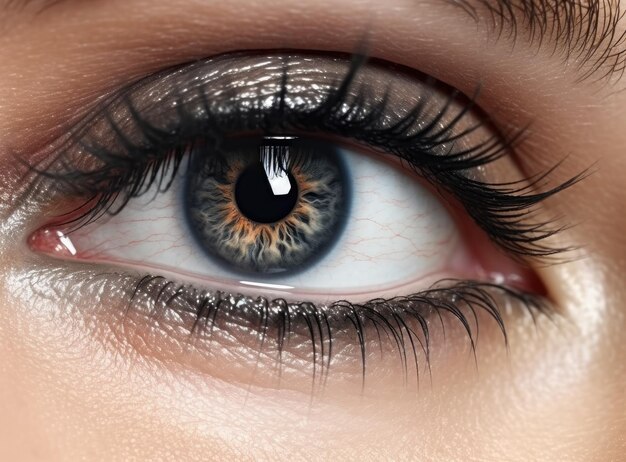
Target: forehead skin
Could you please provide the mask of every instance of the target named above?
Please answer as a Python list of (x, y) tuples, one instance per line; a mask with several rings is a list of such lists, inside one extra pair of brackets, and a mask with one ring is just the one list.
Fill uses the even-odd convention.
[[(64, 0), (48, 6), (45, 2), (5, 2), (0, 38), (0, 358), (0, 460), (238, 460), (269, 459), (400, 460), (559, 460), (570, 461), (619, 460), (626, 451), (625, 363), (626, 227), (624, 179), (626, 175), (626, 80), (620, 78), (624, 21), (614, 21), (614, 33), (596, 33), (586, 39), (579, 24), (540, 30), (564, 12), (553, 9), (562, 2), (544, 2), (547, 21), (532, 23), (527, 2), (412, 0), (229, 1), (185, 0)], [(362, 395), (340, 387), (314, 403), (306, 393), (238, 386), (212, 377), (199, 377), (112, 347), (116, 339), (97, 343), (90, 329), (64, 312), (68, 310), (47, 293), (32, 307), (24, 281), (29, 255), (15, 217), (17, 192), (24, 187), (12, 153), (34, 160), (51, 154), (47, 148), (106, 95), (157, 70), (228, 51), (254, 49), (297, 49), (354, 52), (365, 39), (373, 56), (415, 68), (471, 95), (480, 83), (479, 107), (502, 129), (530, 125), (529, 137), (515, 162), (525, 174), (539, 173), (565, 159), (549, 180), (556, 183), (591, 167), (592, 173), (584, 182), (549, 202), (550, 211), (576, 225), (562, 235), (581, 248), (581, 257), (561, 265), (537, 268), (568, 326), (520, 326), (512, 331), (510, 352), (480, 350), (477, 373), (472, 363), (414, 394), (381, 380)], [(598, 30), (621, 9), (617, 1), (577, 3), (598, 12)]]

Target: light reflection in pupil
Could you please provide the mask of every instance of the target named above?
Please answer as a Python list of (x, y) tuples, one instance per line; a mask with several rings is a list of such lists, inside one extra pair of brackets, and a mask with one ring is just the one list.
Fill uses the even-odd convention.
[(235, 199), (238, 207), (243, 216), (257, 223), (275, 223), (287, 217), (293, 210), (298, 199), (298, 190), (297, 183), (292, 174), (288, 172), (288, 177), (291, 187), (289, 193), (284, 195), (276, 195), (273, 191), (265, 170), (261, 161), (251, 165), (244, 170), (237, 180), (235, 188)]

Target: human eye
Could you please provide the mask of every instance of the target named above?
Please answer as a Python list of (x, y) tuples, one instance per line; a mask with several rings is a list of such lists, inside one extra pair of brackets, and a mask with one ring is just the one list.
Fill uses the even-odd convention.
[[(444, 331), (449, 329), (459, 349), (473, 348), (479, 325), (492, 326), (506, 339), (503, 309), (521, 316), (550, 311), (542, 289), (523, 259), (548, 257), (565, 249), (547, 241), (556, 233), (552, 223), (532, 216), (544, 200), (575, 182), (576, 178), (551, 189), (536, 190), (540, 183), (500, 172), (509, 165), (519, 133), (498, 134), (475, 111), (472, 100), (429, 78), (359, 56), (330, 56), (281, 52), (265, 53), (244, 52), (218, 56), (146, 78), (108, 99), (61, 145), (51, 163), (33, 168), (47, 194), (55, 190), (55, 200), (73, 205), (35, 230), (29, 242), (37, 252), (105, 267), (123, 276), (122, 291), (127, 299), (126, 317), (150, 316), (134, 323), (158, 322), (170, 325), (163, 336), (206, 344), (195, 353), (202, 356), (212, 344), (234, 342), (260, 352), (281, 366), (292, 358), (309, 361), (304, 370), (315, 382), (343, 364), (336, 352), (354, 351), (347, 363), (359, 361), (364, 381), (367, 363), (390, 365), (400, 360), (403, 375), (412, 374), (415, 383), (430, 364), (431, 350), (442, 347)], [(111, 291), (109, 277), (95, 277), (97, 291)], [(203, 366), (209, 374), (220, 363), (217, 357)], [(381, 361), (373, 359), (372, 350), (383, 352)]]
[(624, 11), (618, 0), (318, 0), (314, 1), (0, 0), (0, 460), (550, 460), (621, 460), (624, 425), (624, 228), (626, 119)]

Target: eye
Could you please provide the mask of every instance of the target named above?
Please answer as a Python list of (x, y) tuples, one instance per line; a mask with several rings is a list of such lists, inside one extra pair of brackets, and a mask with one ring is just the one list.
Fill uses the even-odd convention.
[[(341, 295), (378, 296), (383, 289), (401, 292), (430, 274), (448, 270), (454, 257), (459, 265), (463, 249), (457, 228), (443, 204), (407, 170), (384, 160), (378, 155), (340, 147), (327, 142), (313, 144), (293, 139), (288, 146), (273, 139), (232, 143), (225, 149), (223, 165), (216, 166), (208, 153), (197, 154), (201, 163), (179, 174), (167, 192), (158, 194), (156, 186), (126, 206), (123, 211), (101, 223), (77, 230), (68, 236), (81, 259), (120, 263), (181, 273), (235, 291), (255, 287), (280, 289), (311, 296)], [(280, 149), (291, 163), (283, 170), (282, 162), (264, 156), (264, 151)]]
[[(207, 319), (210, 305), (241, 320), (253, 312), (267, 326), (276, 321), (278, 350), (282, 350), (287, 318), (304, 318), (313, 344), (324, 341), (323, 328), (314, 336), (311, 326), (325, 318), (330, 340), (333, 321), (343, 333), (347, 322), (356, 327), (362, 350), (368, 323), (378, 332), (406, 328), (413, 346), (423, 341), (411, 338), (419, 328), (428, 344), (427, 310), (450, 312), (473, 335), (460, 305), (474, 314), (481, 307), (503, 328), (496, 301), (503, 298), (536, 310), (539, 285), (529, 269), (504, 256), (545, 257), (563, 250), (544, 243), (554, 232), (547, 222), (532, 221), (538, 204), (577, 180), (535, 193), (536, 184), (514, 175), (511, 139), (498, 134), (473, 108), (473, 102), (433, 80), (387, 64), (320, 55), (235, 53), (202, 61), (143, 80), (110, 99), (80, 126), (49, 166), (35, 168), (69, 202), (81, 204), (31, 235), (31, 248), (61, 257), (134, 269), (141, 274), (152, 273), (181, 282), (178, 288), (169, 282), (153, 285), (155, 278), (140, 278), (131, 298), (141, 291), (153, 304), (167, 309), (184, 299), (185, 310)], [(348, 300), (359, 305), (348, 308), (332, 300)]]

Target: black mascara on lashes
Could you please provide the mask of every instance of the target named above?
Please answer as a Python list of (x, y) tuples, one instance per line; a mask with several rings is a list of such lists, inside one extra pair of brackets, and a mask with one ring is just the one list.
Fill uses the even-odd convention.
[[(522, 182), (503, 185), (490, 184), (477, 179), (471, 172), (508, 154), (515, 138), (507, 140), (494, 137), (466, 147), (460, 138), (471, 135), (479, 126), (455, 134), (456, 127), (471, 108), (465, 107), (455, 112), (451, 109), (453, 96), (438, 104), (433, 102), (433, 95), (426, 91), (413, 106), (400, 113), (394, 112), (392, 97), (394, 86), (375, 88), (366, 78), (373, 74), (371, 67), (363, 57), (355, 57), (351, 60), (287, 55), (244, 56), (235, 54), (211, 59), (178, 70), (125, 90), (116, 102), (105, 108), (75, 143), (60, 153), (56, 162), (39, 172), (85, 197), (95, 198), (76, 222), (81, 226), (103, 213), (117, 213), (131, 198), (139, 196), (157, 182), (160, 189), (167, 188), (181, 163), (186, 159), (199, 138), (207, 148), (202, 151), (220, 163), (220, 143), (225, 137), (248, 132), (271, 134), (296, 132), (313, 137), (320, 133), (351, 139), (401, 159), (410, 168), (460, 201), (474, 221), (501, 247), (516, 256), (547, 257), (568, 249), (546, 246), (543, 241), (557, 231), (551, 222), (527, 223), (524, 217), (547, 198), (579, 181), (581, 177), (576, 177), (547, 191), (535, 193), (532, 187)], [(95, 166), (79, 170), (71, 169), (77, 157), (91, 159)], [(238, 80), (229, 66), (251, 73), (257, 72), (257, 79)], [(149, 108), (157, 103), (171, 106), (167, 115)], [(201, 75), (220, 75), (214, 80), (198, 83)], [(266, 71), (275, 79), (271, 85), (264, 84), (263, 75)], [(321, 70), (325, 64), (335, 70), (330, 73)], [(307, 85), (319, 88), (315, 91), (302, 90)], [(309, 68), (298, 70), (303, 63)]]
[[(223, 328), (239, 330), (239, 334), (228, 333), (229, 337), (235, 335), (239, 343), (246, 344), (255, 343), (261, 346), (264, 356), (274, 354), (280, 367), (283, 354), (294, 344), (299, 349), (306, 341), (311, 361), (311, 379), (323, 382), (330, 369), (335, 353), (340, 345), (352, 344), (356, 346), (362, 370), (362, 379), (365, 383), (369, 347), (382, 348), (385, 343), (389, 344), (400, 362), (406, 380), (407, 371), (413, 368), (419, 383), (421, 372), (430, 368), (431, 332), (436, 326), (444, 329), (446, 317), (458, 323), (468, 339), (471, 350), (475, 353), (478, 330), (478, 315), (483, 312), (496, 324), (506, 345), (508, 341), (502, 306), (506, 304), (528, 314), (536, 321), (540, 314), (551, 319), (554, 313), (544, 298), (488, 282), (449, 280), (443, 280), (418, 293), (386, 299), (376, 299), (363, 303), (353, 303), (345, 300), (319, 306), (309, 302), (290, 302), (284, 299), (255, 298), (218, 291), (203, 291), (189, 285), (176, 283), (159, 276), (148, 275), (131, 284), (128, 293), (128, 311), (147, 312), (155, 319), (167, 319), (169, 311), (191, 314), (194, 321), (188, 328), (190, 341), (207, 340), (211, 342)], [(423, 355), (427, 364), (420, 364), (418, 358)]]
[[(538, 245), (537, 231), (542, 229), (541, 225), (521, 223), (518, 216), (572, 183), (567, 183), (540, 195), (521, 185), (498, 186), (482, 182), (470, 174), (471, 170), (505, 155), (510, 146), (506, 141), (494, 138), (469, 147), (459, 142), (455, 128), (468, 109), (463, 109), (448, 117), (452, 102), (444, 101), (434, 113), (427, 93), (415, 105), (401, 114), (392, 114), (391, 88), (374, 90), (362, 79), (370, 65), (363, 59), (323, 61), (339, 68), (331, 77), (325, 76), (318, 95), (293, 104), (299, 84), (310, 83), (319, 59), (285, 55), (253, 57), (238, 54), (212, 59), (150, 79), (124, 91), (116, 101), (94, 116), (90, 125), (45, 169), (34, 169), (46, 181), (87, 199), (88, 210), (73, 224), (80, 226), (97, 219), (101, 214), (118, 212), (133, 198), (141, 195), (155, 185), (165, 191), (182, 162), (192, 162), (190, 154), (199, 139), (215, 148), (203, 151), (218, 167), (222, 161), (220, 146), (225, 137), (251, 132), (262, 134), (292, 133), (316, 135), (322, 133), (353, 139), (400, 158), (410, 167), (436, 185), (454, 194), (482, 228), (504, 247), (521, 254), (542, 256), (559, 250)], [(461, 305), (471, 313), (481, 309), (490, 314), (505, 333), (497, 302), (498, 296), (517, 301), (524, 308), (546, 312), (541, 298), (493, 284), (468, 281), (448, 281), (446, 287), (438, 286), (420, 293), (390, 300), (378, 300), (358, 305), (345, 301), (323, 308), (306, 302), (294, 303), (279, 300), (253, 301), (226, 294), (204, 292), (157, 277), (147, 276), (137, 282), (129, 295), (132, 306), (138, 298), (150, 300), (155, 311), (169, 310), (184, 299), (183, 308), (195, 314), (194, 331), (205, 325), (209, 332), (216, 316), (233, 300), (238, 307), (243, 303), (266, 324), (276, 325), (276, 341), (280, 349), (290, 331), (298, 322), (309, 331), (312, 349), (325, 349), (329, 362), (334, 337), (351, 325), (364, 362), (365, 331), (391, 336), (404, 356), (412, 347), (414, 356), (420, 340), (411, 336), (420, 330), (427, 337), (426, 315), (449, 313), (463, 325), (471, 339), (470, 321)], [(266, 71), (268, 61), (276, 81), (269, 91), (250, 91), (247, 97), (241, 98), (241, 86), (224, 84), (217, 90), (207, 85), (193, 86), (193, 73), (218, 73), (226, 78), (232, 65), (244, 70), (248, 76), (254, 68), (261, 75)], [(266, 317), (269, 305), (282, 307), (272, 319)], [(170, 109), (166, 117), (149, 109), (158, 105)], [(297, 69), (304, 62), (309, 64), (309, 75)]]

